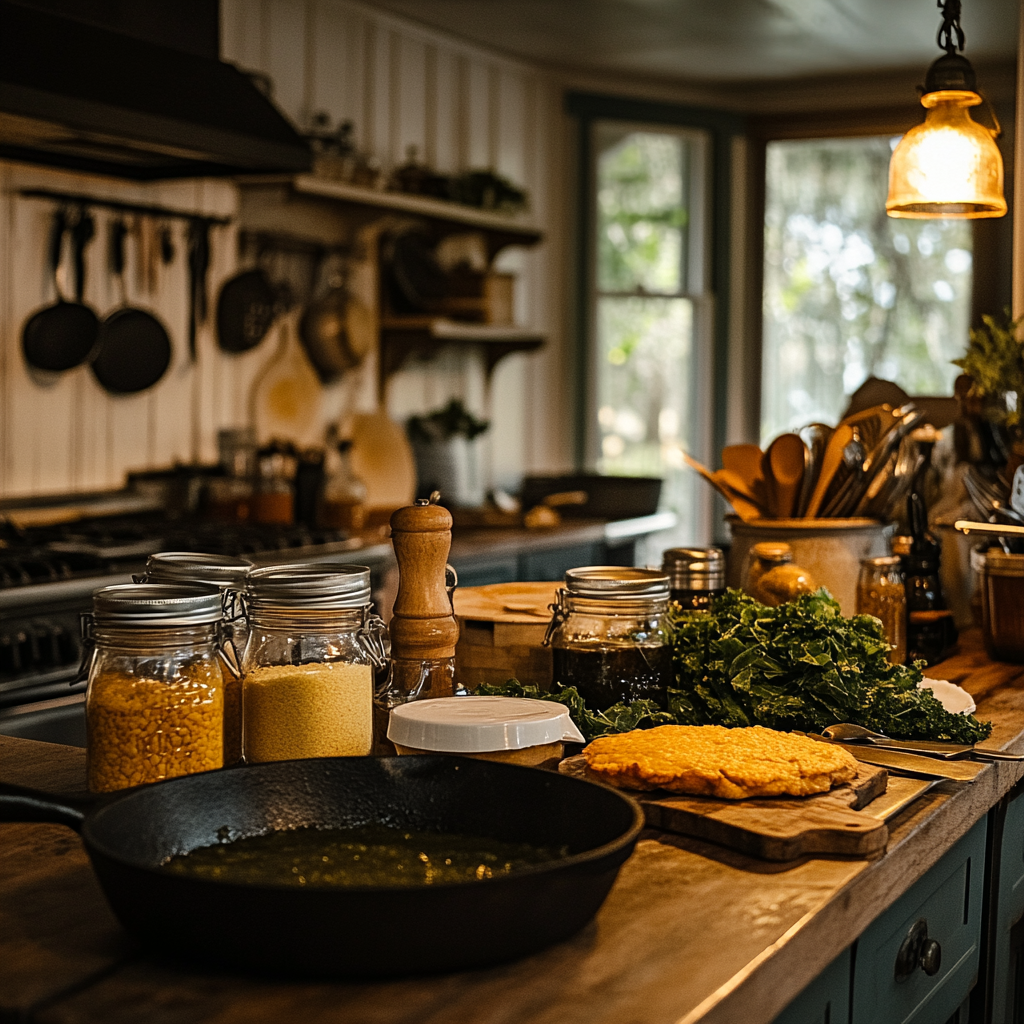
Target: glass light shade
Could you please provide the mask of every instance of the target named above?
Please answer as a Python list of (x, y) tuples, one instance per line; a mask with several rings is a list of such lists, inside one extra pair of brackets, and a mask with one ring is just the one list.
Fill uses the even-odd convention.
[(924, 94), (920, 101), (928, 110), (924, 123), (907, 132), (892, 154), (889, 172), (889, 193), (885, 208), (889, 216), (900, 218), (982, 218), (1003, 216), (1007, 210), (1003, 189), (1003, 162), (992, 131), (972, 120), (968, 108), (981, 103), (981, 97), (973, 91), (942, 90)]

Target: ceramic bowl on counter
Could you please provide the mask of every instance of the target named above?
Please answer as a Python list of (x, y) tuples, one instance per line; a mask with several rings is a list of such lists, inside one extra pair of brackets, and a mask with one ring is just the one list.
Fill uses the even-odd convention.
[(391, 711), (387, 735), (400, 755), (432, 753), (454, 754), (473, 758), (538, 767), (554, 767), (564, 754), (564, 742), (584, 743), (584, 737), (572, 721), (566, 707), (554, 702), (523, 698), (471, 695), (415, 701), (398, 706)]

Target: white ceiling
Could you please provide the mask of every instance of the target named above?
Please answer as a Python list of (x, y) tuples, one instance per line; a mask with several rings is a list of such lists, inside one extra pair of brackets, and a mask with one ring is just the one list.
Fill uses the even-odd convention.
[[(732, 82), (848, 73), (926, 65), (940, 53), (934, 40), (941, 20), (935, 0), (376, 0), (374, 5), (463, 38), (533, 62), (593, 73), (609, 73), (677, 81)], [(974, 61), (1008, 59), (1015, 54), (1017, 34), (1017, 0), (964, 0), (962, 22), (966, 37), (965, 55)]]

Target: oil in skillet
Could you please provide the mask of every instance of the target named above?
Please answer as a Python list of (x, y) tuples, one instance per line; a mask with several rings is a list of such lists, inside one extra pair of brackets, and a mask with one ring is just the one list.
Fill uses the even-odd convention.
[(292, 885), (299, 887), (380, 886), (421, 886), (439, 883), (468, 882), (503, 876), (532, 865), (545, 863), (566, 856), (566, 851), (481, 837), (398, 830), (375, 824), (351, 829), (300, 829), (275, 832), (202, 847), (167, 859), (164, 869), (176, 874), (240, 884), (261, 885)]

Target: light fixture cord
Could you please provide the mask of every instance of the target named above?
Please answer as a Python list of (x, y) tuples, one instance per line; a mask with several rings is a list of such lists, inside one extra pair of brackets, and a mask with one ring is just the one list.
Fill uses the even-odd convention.
[(944, 49), (948, 55), (952, 55), (958, 50), (963, 50), (965, 43), (965, 36), (960, 23), (961, 11), (961, 0), (937, 0), (937, 5), (942, 12), (943, 20), (937, 36), (937, 42), (940, 48)]

